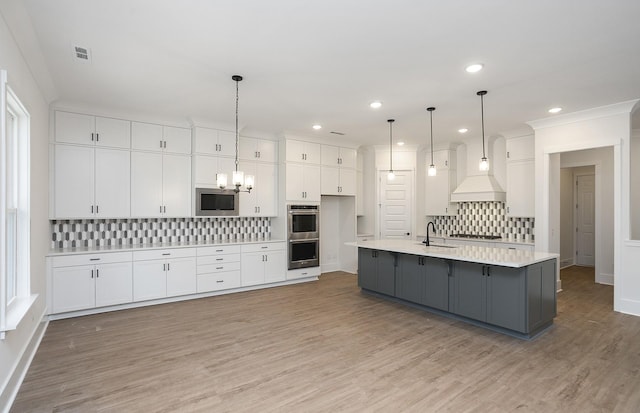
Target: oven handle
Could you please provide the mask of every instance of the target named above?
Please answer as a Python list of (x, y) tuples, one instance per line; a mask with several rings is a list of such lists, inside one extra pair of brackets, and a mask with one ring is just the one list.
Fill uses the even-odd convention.
[(293, 243), (312, 242), (319, 242), (319, 238), (309, 238), (305, 239), (295, 239), (289, 240), (289, 243)]

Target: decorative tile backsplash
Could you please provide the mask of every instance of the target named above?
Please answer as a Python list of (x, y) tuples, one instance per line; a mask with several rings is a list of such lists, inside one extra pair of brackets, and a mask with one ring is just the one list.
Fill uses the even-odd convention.
[(535, 241), (534, 218), (518, 218), (506, 216), (505, 202), (467, 202), (459, 203), (457, 216), (441, 216), (429, 217), (433, 221), (436, 227), (437, 233), (443, 233), (448, 235), (458, 233), (490, 235), (497, 235), (506, 240), (533, 242)]
[(168, 218), (146, 219), (118, 219), (102, 220), (98, 219), (78, 220), (50, 220), (51, 230), (51, 245), (53, 249), (61, 248), (130, 245), (177, 242), (221, 242), (232, 241), (265, 240), (270, 238), (271, 230), (271, 222), (269, 217), (216, 217), (214, 218)]

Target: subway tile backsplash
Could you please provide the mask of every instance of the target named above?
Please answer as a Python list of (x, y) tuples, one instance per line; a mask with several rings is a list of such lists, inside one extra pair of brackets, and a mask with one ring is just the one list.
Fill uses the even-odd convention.
[(150, 244), (157, 243), (182, 242), (226, 242), (233, 241), (266, 240), (270, 238), (271, 230), (271, 222), (269, 217), (216, 217), (212, 218), (168, 218), (146, 219), (105, 219), (69, 220), (50, 220), (51, 232), (51, 248), (55, 249), (62, 248)]
[(505, 240), (509, 240), (531, 242), (535, 242), (535, 233), (534, 218), (523, 218), (507, 217), (506, 213), (505, 202), (467, 202), (459, 203), (458, 212), (457, 216), (440, 216), (428, 217), (428, 220), (432, 220), (436, 226), (437, 232), (447, 234), (463, 233), (501, 236)]

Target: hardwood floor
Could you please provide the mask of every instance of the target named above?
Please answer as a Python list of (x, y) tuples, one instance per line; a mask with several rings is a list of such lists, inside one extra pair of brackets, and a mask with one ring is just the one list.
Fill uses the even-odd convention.
[(612, 287), (594, 284), (592, 270), (574, 267), (562, 272), (564, 292), (559, 293), (558, 314), (553, 327), (537, 339), (527, 342), (360, 293), (353, 275), (342, 273), (323, 274), (319, 282), (282, 287), (51, 322), (11, 412), (480, 412), (508, 412), (513, 411), (640, 412), (640, 318), (612, 312)]

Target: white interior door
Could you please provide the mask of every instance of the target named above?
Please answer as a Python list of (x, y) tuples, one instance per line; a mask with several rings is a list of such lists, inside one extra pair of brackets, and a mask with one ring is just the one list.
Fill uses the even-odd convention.
[(380, 171), (379, 176), (380, 190), (379, 194), (380, 216), (380, 231), (379, 238), (411, 239), (412, 235), (413, 176), (411, 171), (395, 171), (395, 179), (389, 180), (387, 171)]
[(576, 212), (577, 222), (577, 246), (576, 261), (578, 265), (591, 266), (595, 265), (595, 175), (577, 175), (577, 208)]

